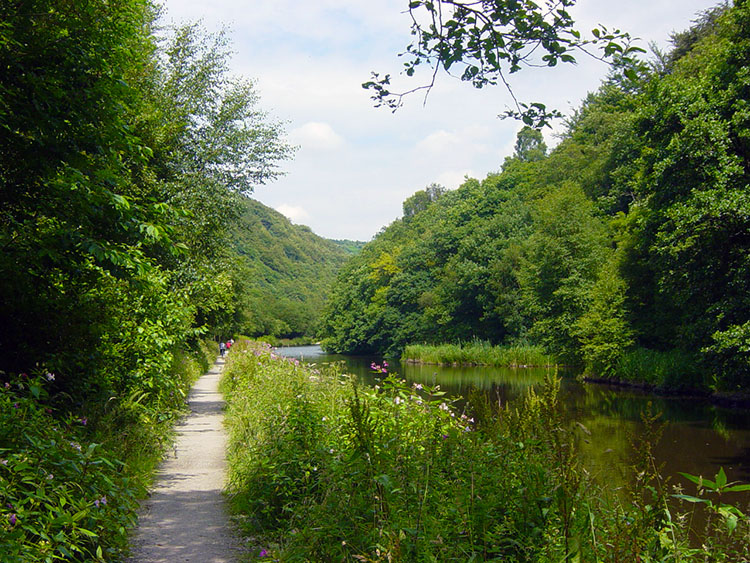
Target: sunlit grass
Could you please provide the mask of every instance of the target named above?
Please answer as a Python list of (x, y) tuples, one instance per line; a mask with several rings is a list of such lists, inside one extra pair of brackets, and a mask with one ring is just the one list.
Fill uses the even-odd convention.
[(501, 346), (495, 346), (483, 341), (474, 341), (457, 344), (427, 345), (423, 344), (406, 345), (401, 359), (410, 362), (441, 365), (478, 365), (504, 367), (542, 367), (551, 366), (556, 364), (554, 357), (546, 353), (542, 347), (529, 345)]

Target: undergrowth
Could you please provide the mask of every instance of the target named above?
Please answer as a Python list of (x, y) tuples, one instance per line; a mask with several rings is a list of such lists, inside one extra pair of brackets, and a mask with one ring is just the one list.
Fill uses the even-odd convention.
[(170, 443), (173, 423), (184, 410), (186, 393), (197, 378), (215, 357), (212, 344), (201, 343), (191, 352), (174, 352), (169, 374), (147, 389), (133, 390), (121, 397), (113, 396), (103, 400), (90, 400), (77, 406), (57, 387), (55, 374), (44, 369), (28, 374), (0, 374), (0, 561), (19, 563), (66, 561), (120, 561), (128, 546), (128, 534), (135, 524), (138, 499), (145, 495), (146, 487), (163, 452)]
[(634, 348), (623, 353), (611, 371), (608, 378), (623, 382), (642, 384), (670, 391), (688, 390), (692, 391), (705, 389), (702, 376), (702, 369), (695, 356), (680, 350), (659, 351), (642, 348)]
[(737, 509), (732, 527), (718, 511), (699, 548), (690, 546), (690, 520), (670, 509), (666, 499), (671, 494), (653, 462), (648, 437), (640, 446), (633, 487), (624, 497), (597, 485), (579, 465), (572, 432), (564, 427), (557, 406), (558, 378), (549, 376), (541, 392), (531, 392), (518, 407), (501, 407), (476, 392), (461, 412), (436, 388), (431, 389), (386, 375), (375, 388), (364, 387), (332, 366), (317, 369), (275, 356), (267, 345), (242, 342), (233, 351), (221, 383), (228, 403), (230, 481), (227, 489), (237, 518), (254, 547), (254, 560), (396, 562), (447, 561), (748, 561), (750, 532), (747, 518)]

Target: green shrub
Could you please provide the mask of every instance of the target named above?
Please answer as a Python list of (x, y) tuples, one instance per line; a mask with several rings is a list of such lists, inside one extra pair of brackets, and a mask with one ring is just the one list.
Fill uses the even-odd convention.
[(368, 561), (463, 560), (496, 557), (531, 561), (545, 540), (548, 474), (544, 461), (531, 446), (520, 445), (497, 433), (492, 440), (483, 440), (471, 414), (457, 412), (439, 390), (410, 386), (390, 376), (374, 389), (359, 386), (332, 370), (315, 370), (275, 356), (268, 348), (255, 346), (234, 351), (224, 375), (230, 433), (230, 495), (235, 510), (243, 515), (247, 533), (262, 540), (261, 548), (288, 561), (364, 560)]
[(196, 380), (206, 372), (217, 356), (214, 343), (209, 340), (199, 340), (190, 351), (178, 350), (174, 352), (168, 372), (169, 376), (158, 379), (159, 386), (142, 388), (138, 387), (121, 396), (113, 396), (106, 402), (92, 405), (90, 418), (96, 431), (96, 439), (101, 442), (119, 458), (126, 462), (129, 474), (141, 482), (148, 483), (154, 470), (171, 444), (174, 424), (185, 411), (188, 392)]
[(94, 442), (85, 417), (57, 420), (43, 404), (49, 386), (54, 385), (54, 375), (45, 373), (30, 377), (24, 374), (0, 388), (0, 561), (29, 562), (67, 560), (88, 561), (113, 559), (127, 545), (127, 531), (135, 522), (136, 496), (142, 493), (142, 488), (128, 476), (122, 463), (98, 443)]

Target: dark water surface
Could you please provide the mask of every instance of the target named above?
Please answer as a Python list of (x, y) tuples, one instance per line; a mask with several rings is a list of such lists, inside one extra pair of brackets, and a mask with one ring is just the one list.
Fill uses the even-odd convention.
[[(637, 390), (592, 383), (582, 383), (563, 375), (559, 400), (565, 416), (580, 436), (580, 450), (587, 468), (600, 478), (615, 484), (623, 482), (631, 454), (631, 441), (643, 431), (641, 416), (651, 402), (653, 412), (660, 412), (664, 424), (662, 438), (653, 449), (658, 462), (665, 465), (662, 474), (685, 485), (686, 492), (693, 494), (696, 488), (677, 473), (684, 472), (713, 479), (719, 468), (723, 467), (730, 481), (750, 482), (750, 410), (721, 407), (702, 400), (654, 396)], [(541, 385), (547, 370), (540, 368), (512, 369), (508, 368), (428, 366), (396, 363), (389, 369), (410, 382), (437, 384), (452, 397), (464, 397), (472, 387), (483, 390), (493, 399), (505, 403), (517, 400), (532, 386)], [(357, 375), (366, 381), (375, 381), (369, 367), (372, 362), (381, 363), (381, 358), (328, 355), (317, 346), (278, 348), (277, 353), (309, 363), (343, 362), (346, 371)], [(745, 506), (750, 500), (750, 494), (744, 493), (742, 497), (729, 500)]]

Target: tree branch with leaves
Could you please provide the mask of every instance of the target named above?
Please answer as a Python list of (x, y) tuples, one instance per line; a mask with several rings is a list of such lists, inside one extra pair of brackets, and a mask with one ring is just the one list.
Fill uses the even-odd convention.
[(415, 92), (425, 91), (425, 99), (436, 83), (440, 68), (449, 75), (470, 83), (476, 88), (502, 84), (512, 98), (513, 106), (500, 117), (513, 117), (534, 128), (545, 126), (561, 114), (539, 102), (523, 102), (515, 96), (509, 77), (527, 67), (553, 67), (561, 63), (576, 63), (575, 55), (582, 53), (600, 60), (627, 66), (635, 63), (634, 55), (644, 50), (632, 44), (632, 39), (628, 33), (599, 26), (586, 37), (577, 29), (569, 10), (576, 0), (548, 0), (542, 4), (527, 0), (411, 0), (408, 5), (413, 39), (401, 56), (406, 56), (404, 71), (407, 77), (414, 77), (419, 67), (425, 65), (431, 69), (430, 78), (423, 84), (398, 92), (392, 89), (391, 74), (372, 73), (371, 80), (364, 83), (362, 87), (371, 91), (376, 107), (386, 107), (394, 111), (403, 105), (404, 99)]

